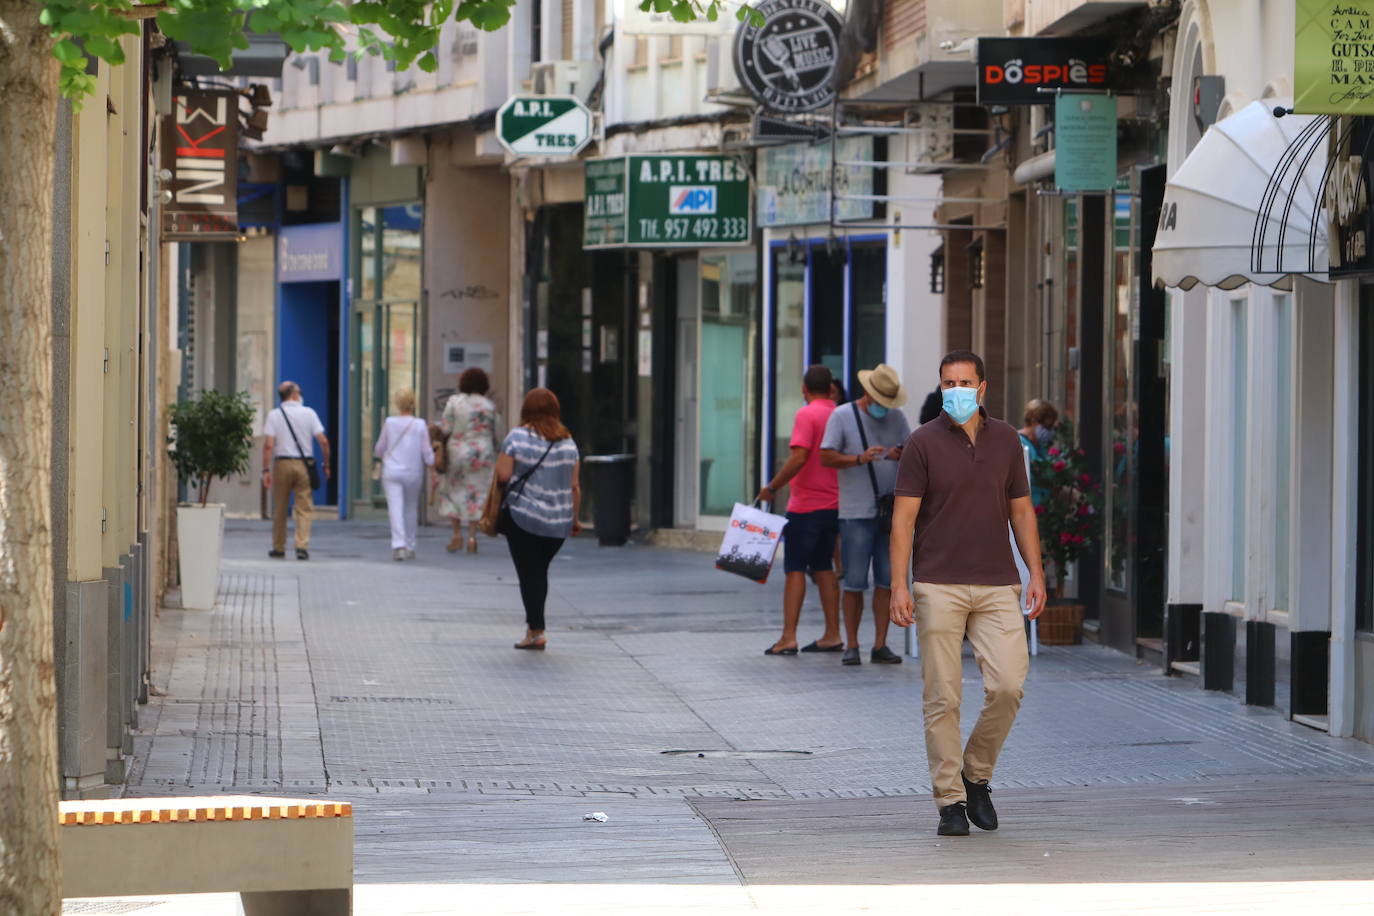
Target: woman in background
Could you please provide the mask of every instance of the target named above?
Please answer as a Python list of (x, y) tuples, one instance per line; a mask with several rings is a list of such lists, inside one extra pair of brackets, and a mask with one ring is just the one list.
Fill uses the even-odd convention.
[(440, 513), (451, 520), (453, 535), (446, 549), (455, 553), (463, 545), (463, 522), (468, 524), (467, 552), (477, 552), (477, 524), (481, 517), (494, 466), (496, 413), (495, 405), (487, 397), (490, 382), (487, 375), (481, 368), (471, 367), (461, 374), (458, 385), (459, 393), (450, 397), (444, 409), (440, 427), (448, 439), (448, 468), (439, 479), (437, 494)]
[(374, 458), (381, 461), (380, 479), (387, 503), (390, 522), (393, 559), (399, 561), (415, 558), (420, 495), (424, 488), (425, 468), (434, 464), (434, 455), (429, 445), (427, 425), (414, 415), (416, 400), (411, 389), (401, 389), (393, 396), (398, 415), (389, 416), (385, 421), (374, 450)]
[(566, 427), (561, 423), (559, 401), (551, 390), (537, 387), (528, 393), (521, 408), (521, 425), (511, 430), (503, 442), (495, 468), (496, 479), (506, 486), (497, 528), (504, 534), (518, 577), (527, 625), (525, 636), (514, 648), (541, 651), (545, 649), (545, 613), (549, 565), (567, 537), (582, 530), (576, 519), (580, 502), (578, 449)]

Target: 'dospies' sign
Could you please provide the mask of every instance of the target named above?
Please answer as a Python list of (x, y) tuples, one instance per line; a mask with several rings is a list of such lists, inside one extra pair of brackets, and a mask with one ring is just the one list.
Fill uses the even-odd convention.
[(497, 112), (497, 136), (502, 145), (515, 156), (575, 156), (591, 139), (592, 116), (589, 110), (579, 99), (563, 96), (516, 96), (509, 99)]
[[(633, 155), (610, 160), (594, 160), (587, 163), (587, 194), (584, 229), (584, 247), (690, 248), (748, 244), (752, 234), (752, 196), (746, 167), (731, 157), (712, 155)], [(624, 174), (623, 195), (618, 193), (617, 174)]]
[(977, 53), (977, 88), (979, 104), (1049, 104), (1055, 90), (1115, 90), (1113, 65), (1110, 60), (1110, 44), (1102, 41), (1073, 38), (979, 38)]
[(1360, 115), (1374, 114), (1374, 3), (1369, 0), (1296, 0), (1294, 84), (1294, 112), (1302, 114), (1337, 114)]

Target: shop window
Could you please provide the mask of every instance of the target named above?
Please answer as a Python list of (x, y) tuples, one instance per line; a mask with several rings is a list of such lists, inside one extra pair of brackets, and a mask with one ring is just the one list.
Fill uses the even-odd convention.
[(699, 393), (699, 510), (702, 515), (729, 516), (735, 502), (750, 502), (757, 487), (757, 472), (754, 461), (757, 411), (752, 394), (756, 337), (752, 317), (758, 282), (754, 251), (725, 254), (706, 254), (701, 257), (701, 309)]
[(1107, 588), (1124, 592), (1130, 587), (1132, 531), (1132, 492), (1135, 474), (1138, 406), (1135, 400), (1132, 358), (1134, 346), (1132, 327), (1138, 319), (1133, 313), (1136, 308), (1135, 254), (1138, 228), (1133, 219), (1136, 199), (1131, 193), (1129, 182), (1122, 182), (1113, 201), (1112, 302), (1105, 317), (1107, 324), (1107, 390), (1109, 414), (1106, 418), (1107, 458), (1105, 465)]
[(1275, 321), (1275, 352), (1274, 356), (1277, 422), (1271, 425), (1275, 454), (1273, 591), (1271, 605), (1274, 609), (1287, 610), (1290, 604), (1290, 587), (1292, 434), (1295, 427), (1293, 353), (1294, 319), (1291, 296), (1282, 294), (1274, 297)]
[(774, 319), (772, 357), (773, 424), (771, 456), (774, 466), (765, 470), (765, 474), (772, 474), (787, 453), (795, 413), (802, 406), (801, 381), (806, 365), (804, 358), (804, 328), (806, 300), (806, 261), (795, 262), (784, 248), (777, 247), (772, 252), (774, 295)]
[(886, 359), (886, 311), (885, 307), (886, 263), (884, 247), (880, 244), (854, 245), (851, 257), (851, 312), (853, 356), (850, 376), (847, 380), (850, 397), (858, 397), (861, 392), (855, 389), (857, 382), (857, 371), (872, 368)]
[(1231, 452), (1228, 471), (1231, 476), (1231, 543), (1232, 547), (1231, 568), (1232, 576), (1231, 591), (1232, 601), (1244, 602), (1246, 590), (1247, 558), (1248, 422), (1248, 341), (1247, 311), (1249, 304), (1247, 298), (1235, 298), (1230, 301), (1232, 331), (1231, 338), (1231, 389), (1230, 420), (1232, 425)]
[(1359, 313), (1359, 386), (1357, 398), (1359, 471), (1358, 476), (1357, 598), (1356, 611), (1356, 627), (1362, 631), (1374, 631), (1374, 288), (1362, 286)]

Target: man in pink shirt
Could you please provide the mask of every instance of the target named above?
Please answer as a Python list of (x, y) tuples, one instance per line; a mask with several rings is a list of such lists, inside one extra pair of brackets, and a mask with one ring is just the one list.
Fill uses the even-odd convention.
[[(832, 374), (824, 365), (811, 365), (804, 375), (802, 393), (807, 404), (797, 411), (790, 443), (790, 455), (777, 475), (759, 491), (758, 500), (771, 503), (775, 491), (791, 483), (786, 515), (788, 520), (784, 533), (784, 625), (782, 637), (764, 652), (768, 655), (794, 655), (801, 652), (840, 652), (845, 647), (839, 629), (839, 587), (832, 563), (838, 531), (839, 490), (836, 470), (821, 465), (820, 448), (828, 420), (836, 404), (830, 397)], [(826, 625), (822, 637), (798, 650), (797, 630), (809, 572), (814, 575), (820, 595)]]

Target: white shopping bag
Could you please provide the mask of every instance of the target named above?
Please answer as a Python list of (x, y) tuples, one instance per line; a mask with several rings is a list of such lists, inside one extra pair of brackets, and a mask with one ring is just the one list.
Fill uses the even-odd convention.
[(716, 560), (716, 568), (762, 583), (766, 583), (786, 521), (785, 517), (771, 514), (751, 506), (736, 502)]

